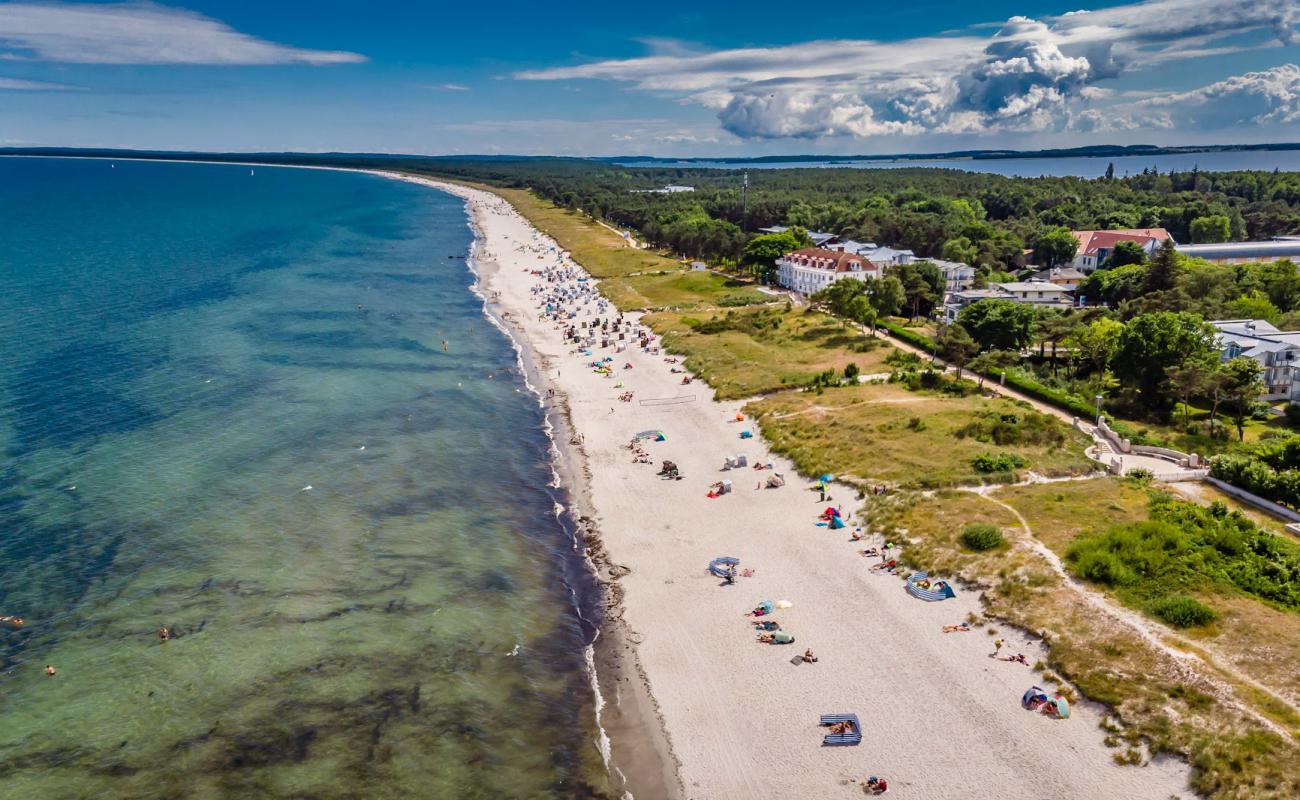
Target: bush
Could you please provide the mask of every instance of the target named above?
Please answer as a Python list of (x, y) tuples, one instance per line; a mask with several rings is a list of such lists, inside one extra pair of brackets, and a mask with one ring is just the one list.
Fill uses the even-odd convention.
[(978, 455), (971, 460), (972, 468), (981, 473), (990, 473), (1009, 472), (1026, 466), (1026, 460), (1018, 454), (1011, 453), (991, 454), (986, 453)]
[(860, 373), (858, 366), (854, 363), (850, 363), (845, 366), (843, 373), (845, 380), (851, 382), (856, 382), (857, 379)]
[(990, 524), (973, 524), (966, 527), (960, 535), (961, 543), (972, 551), (987, 551), (1001, 546), (1004, 541), (1003, 535), (998, 528)]
[(1292, 402), (1287, 404), (1284, 411), (1285, 418), (1289, 426), (1295, 428), (1300, 427), (1300, 403), (1296, 403)]
[(887, 320), (883, 320), (878, 323), (878, 327), (885, 329), (891, 336), (932, 353), (935, 347), (934, 341), (927, 337), (914, 331), (905, 328)]
[(1158, 601), (1152, 605), (1151, 610), (1154, 615), (1168, 624), (1180, 628), (1199, 627), (1210, 623), (1217, 619), (1217, 614), (1210, 608), (1192, 598), (1185, 596), (1171, 596)]

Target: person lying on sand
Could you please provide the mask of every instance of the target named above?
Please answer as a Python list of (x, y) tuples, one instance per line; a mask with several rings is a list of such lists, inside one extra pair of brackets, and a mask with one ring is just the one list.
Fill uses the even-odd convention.
[(779, 630), (771, 633), (763, 633), (758, 635), (757, 640), (762, 643), (773, 644), (790, 644), (794, 642), (794, 638), (791, 634)]
[(775, 631), (780, 629), (779, 623), (773, 620), (767, 620), (759, 622), (752, 622), (755, 628), (766, 631)]
[(947, 633), (954, 632), (968, 632), (971, 630), (969, 624), (965, 622), (954, 625), (945, 625), (943, 628), (943, 632)]
[(881, 554), (878, 548), (873, 547), (860, 551), (860, 554), (865, 557), (873, 557), (881, 555)]
[(815, 657), (811, 649), (807, 649), (802, 656), (803, 663), (814, 663), (818, 661), (818, 657)]
[(1029, 666), (1026, 655), (1019, 653), (1014, 656), (1000, 657), (998, 660), (1000, 660), (1008, 662), (1019, 663)]
[(830, 734), (842, 734), (854, 732), (853, 726), (851, 722), (846, 720), (841, 722), (834, 723), (829, 726)]
[(755, 571), (751, 568), (746, 568), (740, 572), (742, 577), (754, 577)]
[(891, 571), (897, 567), (897, 559), (890, 559), (889, 561), (876, 564), (871, 566), (871, 570), (882, 570)]

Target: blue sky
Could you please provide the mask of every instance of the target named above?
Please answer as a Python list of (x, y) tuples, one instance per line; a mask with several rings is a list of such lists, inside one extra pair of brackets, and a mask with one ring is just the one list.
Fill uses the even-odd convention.
[(1086, 144), (1298, 141), (1300, 131), (1300, 0), (1161, 0), (1083, 5), (1075, 2), (909, 2), (704, 4), (663, 0), (654, 4), (495, 2), (426, 3), (340, 2), (37, 3), (0, 1), (0, 145), (100, 146), (205, 150), (329, 150), (430, 153), (730, 155), (911, 152), (990, 147), (1027, 148)]

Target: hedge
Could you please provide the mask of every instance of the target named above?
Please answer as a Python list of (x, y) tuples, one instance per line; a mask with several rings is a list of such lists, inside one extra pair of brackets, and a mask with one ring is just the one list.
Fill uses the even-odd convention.
[(935, 342), (927, 336), (903, 327), (887, 320), (878, 321), (878, 327), (885, 329), (892, 336), (929, 352), (933, 353), (935, 349)]

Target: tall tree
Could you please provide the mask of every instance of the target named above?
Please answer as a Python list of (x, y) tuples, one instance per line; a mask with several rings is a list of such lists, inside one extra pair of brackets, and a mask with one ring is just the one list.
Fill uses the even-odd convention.
[(812, 242), (802, 229), (795, 228), (779, 233), (758, 235), (745, 244), (741, 261), (754, 270), (756, 278), (765, 283), (771, 283), (775, 279), (776, 261), (784, 254), (801, 248), (811, 246)]
[(1190, 361), (1184, 364), (1166, 370), (1166, 378), (1170, 387), (1178, 397), (1183, 406), (1185, 426), (1190, 422), (1190, 403), (1192, 398), (1204, 392), (1212, 373), (1218, 368), (1217, 363)]
[(906, 295), (905, 288), (899, 278), (893, 275), (887, 275), (882, 278), (868, 283), (867, 293), (873, 306), (879, 316), (893, 316), (898, 314), (906, 301)]
[(1221, 366), (1224, 377), (1223, 393), (1239, 436), (1239, 441), (1244, 441), (1244, 431), (1245, 423), (1252, 411), (1253, 405), (1266, 390), (1262, 377), (1262, 367), (1256, 360), (1245, 357), (1238, 357), (1230, 360)]
[(986, 299), (970, 304), (959, 313), (957, 321), (984, 350), (994, 349), (1020, 351), (1030, 342), (1038, 312), (1033, 306), (1008, 300)]
[(1165, 391), (1168, 370), (1193, 361), (1208, 361), (1216, 353), (1214, 328), (1198, 315), (1187, 312), (1156, 312), (1137, 316), (1128, 322), (1121, 333), (1113, 363), (1114, 374), (1123, 382), (1137, 391), (1140, 400), (1146, 408), (1160, 412), (1166, 411), (1171, 405)]
[(1100, 269), (1111, 269), (1132, 264), (1145, 264), (1147, 260), (1147, 254), (1144, 248), (1136, 242), (1128, 241), (1121, 241), (1112, 249), (1111, 253), (1102, 265)]
[(1179, 272), (1179, 257), (1172, 239), (1166, 239), (1160, 246), (1146, 271), (1143, 287), (1143, 292), (1148, 294), (1156, 292), (1167, 291), (1174, 288)]
[(1118, 348), (1120, 336), (1124, 328), (1123, 324), (1107, 317), (1101, 317), (1085, 325), (1078, 327), (1067, 336), (1063, 343), (1071, 351), (1081, 364), (1087, 367), (1086, 371), (1100, 375), (1105, 373)]
[(1189, 229), (1192, 243), (1219, 243), (1229, 241), (1231, 236), (1231, 218), (1224, 214), (1217, 214), (1198, 217), (1192, 220)]
[(960, 379), (965, 366), (979, 351), (979, 346), (961, 324), (952, 324), (944, 327), (936, 341), (936, 353), (938, 357), (956, 368), (956, 377)]
[(1069, 229), (1064, 227), (1057, 227), (1040, 235), (1034, 245), (1033, 252), (1035, 263), (1050, 268), (1059, 266), (1073, 260), (1077, 252), (1079, 243)]

